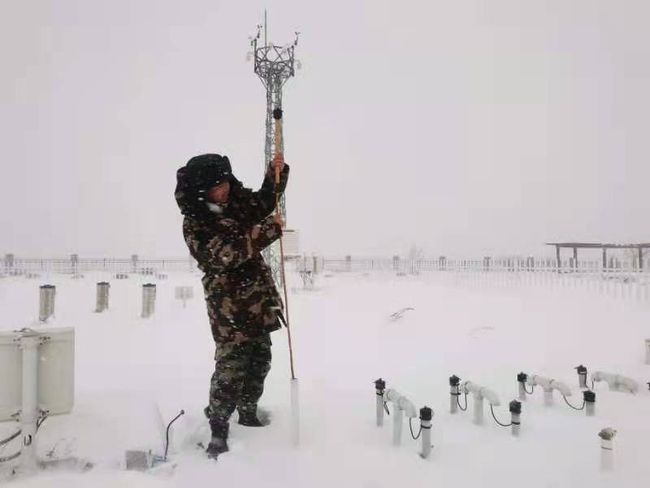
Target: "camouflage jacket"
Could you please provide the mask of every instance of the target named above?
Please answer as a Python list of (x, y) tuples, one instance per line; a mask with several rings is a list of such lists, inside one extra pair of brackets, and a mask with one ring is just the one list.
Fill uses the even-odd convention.
[[(204, 272), (203, 283), (213, 337), (217, 343), (234, 342), (238, 343), (279, 329), (278, 311), (282, 309), (282, 303), (274, 283), (271, 270), (259, 253), (281, 236), (282, 230), (271, 214), (275, 207), (275, 193), (274, 172), (269, 169), (259, 190), (253, 191), (245, 187), (237, 180), (232, 177), (229, 200), (219, 213), (209, 212), (184, 217), (183, 234), (192, 256), (197, 260), (199, 268)], [(289, 166), (285, 165), (278, 190), (281, 194), (287, 185)], [(182, 210), (182, 199), (177, 198)]]

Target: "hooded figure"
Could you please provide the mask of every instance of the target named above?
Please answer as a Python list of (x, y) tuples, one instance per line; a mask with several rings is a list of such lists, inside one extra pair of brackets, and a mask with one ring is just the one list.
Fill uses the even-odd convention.
[(271, 355), (270, 332), (279, 329), (282, 303), (274, 283), (271, 271), (260, 252), (281, 236), (282, 228), (272, 214), (276, 201), (276, 192), (280, 194), (285, 190), (290, 168), (284, 163), (280, 176), (280, 184), (276, 189), (274, 169), (270, 164), (260, 189), (256, 192), (246, 188), (233, 176), (229, 158), (215, 154), (206, 154), (193, 158), (177, 171), (177, 183), (175, 198), (184, 217), (183, 234), (191, 254), (204, 274), (202, 279), (212, 334), (216, 344), (215, 367), (210, 389), (210, 401), (205, 410), (212, 429), (212, 439), (207, 452), (212, 458), (227, 450), (228, 419), (237, 407), (240, 424), (256, 426), (263, 425), (257, 416), (257, 402), (263, 391), (264, 380), (270, 369)]

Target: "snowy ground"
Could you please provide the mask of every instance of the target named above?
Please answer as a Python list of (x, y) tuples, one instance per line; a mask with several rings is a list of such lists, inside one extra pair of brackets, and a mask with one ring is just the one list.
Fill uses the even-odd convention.
[[(62, 275), (37, 279), (9, 278), (0, 279), (0, 330), (37, 326), (38, 286), (47, 281), (57, 286), (56, 317), (50, 325), (76, 327), (76, 402), (73, 414), (49, 418), (39, 433), (39, 455), (75, 455), (92, 461), (96, 468), (86, 473), (50, 472), (12, 482), (14, 487), (182, 487), (189, 486), (368, 487), (412, 486), (567, 487), (590, 486), (642, 487), (650, 484), (647, 454), (650, 447), (650, 395), (644, 382), (650, 381), (650, 367), (644, 364), (644, 339), (650, 337), (650, 305), (598, 296), (594, 291), (536, 288), (465, 288), (439, 282), (434, 276), (400, 277), (387, 274), (321, 276), (314, 291), (293, 290), (290, 305), (301, 405), (301, 446), (291, 447), (289, 371), (286, 332), (274, 333), (273, 366), (261, 404), (272, 413), (272, 425), (263, 429), (247, 429), (232, 422), (231, 451), (215, 462), (205, 459), (193, 443), (208, 440), (207, 422), (202, 418), (212, 366), (213, 348), (198, 276), (176, 275), (159, 282), (156, 317), (139, 319), (141, 277), (111, 281), (110, 311), (95, 315), (95, 282), (111, 277), (98, 274), (75, 280)], [(574, 387), (573, 403), (581, 403), (574, 366), (582, 363), (590, 369), (621, 373), (639, 380), (643, 389), (636, 396), (607, 391), (605, 384), (597, 384), (596, 417), (570, 410), (559, 397), (553, 407), (544, 407), (539, 390), (523, 406), (521, 438), (515, 439), (486, 414), (485, 426), (474, 426), (471, 411), (452, 416), (449, 412), (448, 377), (454, 374), (495, 389), (504, 405), (516, 397), (516, 374), (520, 371), (553, 377)], [(382, 430), (375, 426), (374, 380), (380, 376), (419, 406), (428, 405), (434, 409), (432, 457), (423, 461), (417, 454), (421, 446), (410, 438), (406, 424), (401, 448), (391, 446), (390, 417)], [(175, 424), (171, 457), (176, 466), (172, 474), (144, 474), (122, 471), (124, 450), (142, 448), (163, 452), (163, 425), (182, 408), (188, 413)], [(608, 426), (616, 428), (614, 472), (599, 472), (599, 429)], [(185, 308), (173, 298), (176, 285), (194, 285), (196, 298)], [(414, 307), (398, 321), (388, 320), (391, 313), (405, 307)], [(0, 424), (0, 439), (13, 431), (15, 424)], [(502, 421), (510, 420), (506, 405), (495, 410)], [(15, 444), (0, 448), (0, 457), (16, 450)]]

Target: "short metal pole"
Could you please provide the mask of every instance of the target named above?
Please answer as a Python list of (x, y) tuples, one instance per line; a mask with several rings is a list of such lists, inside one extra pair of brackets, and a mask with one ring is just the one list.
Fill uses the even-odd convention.
[(142, 306), (142, 318), (148, 318), (154, 313), (155, 309), (156, 288), (155, 284), (148, 283), (143, 285)]
[(460, 395), (459, 384), (461, 379), (454, 375), (449, 378), (450, 392), (450, 413), (455, 415), (458, 411), (458, 398)]
[(522, 403), (516, 400), (512, 400), (509, 405), (509, 410), (511, 414), (511, 432), (514, 437), (518, 437), (520, 433), (520, 419), (522, 407)]
[(383, 426), (384, 416), (384, 393), (386, 385), (383, 379), (379, 378), (379, 379), (375, 381), (376, 395), (376, 425), (379, 427)]
[(108, 309), (109, 305), (109, 294), (110, 284), (107, 282), (99, 282), (97, 284), (96, 313), (100, 313)]
[(595, 414), (596, 393), (590, 390), (587, 390), (583, 392), (583, 397), (585, 404), (585, 408), (586, 416), (594, 416)]
[(613, 470), (614, 466), (613, 439), (617, 431), (611, 428), (605, 428), (600, 431), (598, 435), (601, 439), (601, 470), (608, 471)]
[(587, 388), (587, 372), (588, 372), (586, 367), (582, 365), (580, 365), (575, 368), (578, 374), (579, 382), (579, 387), (582, 389)]
[(420, 455), (423, 459), (428, 458), (431, 452), (432, 445), (431, 444), (431, 432), (433, 412), (431, 408), (425, 406), (420, 409), (421, 435), (422, 451)]
[(518, 389), (518, 397), (520, 401), (525, 401), (527, 398), (527, 394), (525, 386), (525, 384), (527, 380), (527, 374), (526, 374), (522, 372), (517, 375)]
[(55, 293), (56, 289), (54, 285), (45, 285), (40, 286), (39, 321), (44, 322), (54, 315), (55, 303)]

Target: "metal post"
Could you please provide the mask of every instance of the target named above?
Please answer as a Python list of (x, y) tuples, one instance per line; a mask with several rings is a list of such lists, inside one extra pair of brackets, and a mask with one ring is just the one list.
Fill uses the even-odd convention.
[(432, 446), (431, 443), (431, 432), (433, 412), (431, 408), (425, 406), (420, 409), (421, 435), (422, 451), (420, 455), (423, 459), (427, 459), (430, 455)]
[(514, 437), (518, 437), (520, 433), (520, 420), (522, 405), (518, 400), (512, 400), (509, 405), (509, 410), (511, 414), (511, 432)]
[(583, 389), (588, 387), (587, 386), (587, 372), (588, 372), (586, 367), (582, 365), (580, 365), (575, 368), (577, 372), (579, 381), (579, 388)]
[(55, 306), (55, 286), (46, 284), (41, 286), (40, 287), (39, 317), (39, 321), (44, 322), (48, 320), (54, 314)]
[(95, 312), (100, 313), (108, 309), (109, 305), (109, 294), (110, 284), (107, 282), (98, 282), (97, 285), (96, 308)]
[(522, 372), (517, 375), (518, 389), (518, 397), (520, 401), (525, 401), (527, 397), (526, 388), (525, 389), (525, 384), (527, 380), (527, 375)]
[(458, 398), (460, 394), (459, 387), (460, 378), (454, 375), (449, 378), (450, 390), (450, 414), (456, 414), (458, 410)]
[(561, 264), (560, 247), (556, 245), (556, 256), (557, 268), (558, 274), (561, 270)]
[(587, 390), (583, 392), (583, 397), (585, 404), (585, 410), (586, 416), (594, 416), (595, 414), (596, 393), (590, 390)]
[(600, 431), (598, 435), (601, 439), (601, 470), (608, 471), (613, 470), (614, 464), (613, 443), (613, 439), (615, 436), (617, 431), (613, 429), (608, 427)]
[(384, 414), (384, 393), (386, 385), (383, 379), (379, 378), (379, 379), (375, 381), (376, 395), (376, 425), (380, 427), (383, 426)]
[(143, 285), (142, 304), (142, 318), (148, 318), (154, 313), (155, 309), (156, 288), (155, 284), (148, 283)]

